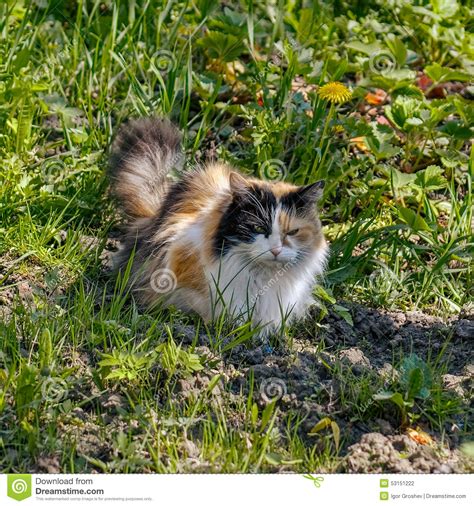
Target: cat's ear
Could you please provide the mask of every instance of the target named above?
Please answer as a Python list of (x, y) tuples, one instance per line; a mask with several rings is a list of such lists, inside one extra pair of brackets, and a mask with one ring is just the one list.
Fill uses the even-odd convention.
[(297, 189), (294, 194), (294, 201), (297, 207), (308, 207), (312, 206), (322, 197), (325, 184), (325, 180), (321, 180), (317, 182), (309, 185), (303, 186)]
[(229, 182), (231, 190), (234, 195), (242, 195), (248, 192), (249, 188), (248, 182), (240, 173), (233, 171), (229, 175)]

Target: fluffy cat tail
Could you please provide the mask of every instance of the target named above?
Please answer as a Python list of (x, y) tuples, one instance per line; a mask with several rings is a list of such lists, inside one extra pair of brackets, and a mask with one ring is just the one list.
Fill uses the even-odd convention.
[(167, 175), (173, 167), (179, 168), (183, 162), (183, 154), (181, 148), (181, 134), (175, 126), (167, 119), (154, 117), (149, 117), (131, 121), (122, 126), (112, 146), (109, 168), (109, 174), (112, 192), (118, 200), (126, 214), (133, 218), (151, 217), (155, 215), (159, 207), (166, 188)]

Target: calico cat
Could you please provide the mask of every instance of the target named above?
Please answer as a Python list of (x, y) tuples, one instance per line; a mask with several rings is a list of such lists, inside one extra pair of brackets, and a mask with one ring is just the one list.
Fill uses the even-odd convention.
[(181, 134), (167, 119), (145, 118), (129, 122), (121, 129), (113, 145), (110, 160), (111, 189), (129, 219), (123, 247), (118, 260), (119, 268), (125, 268), (132, 254), (131, 278), (132, 290), (139, 301), (149, 307), (159, 304), (173, 305), (185, 311), (196, 311), (206, 321), (213, 320), (224, 312), (240, 321), (249, 320), (266, 333), (281, 327), (283, 322), (302, 316), (312, 300), (311, 296), (316, 276), (323, 272), (328, 250), (316, 207), (324, 185), (322, 181), (301, 187), (283, 182), (268, 182), (242, 175), (234, 168), (219, 162), (185, 172), (178, 181), (172, 181), (168, 174), (182, 161)]

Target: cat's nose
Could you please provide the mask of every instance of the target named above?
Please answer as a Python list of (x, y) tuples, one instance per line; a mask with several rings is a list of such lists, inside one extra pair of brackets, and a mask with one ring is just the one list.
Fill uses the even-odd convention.
[(275, 258), (281, 253), (282, 249), (282, 247), (280, 246), (278, 247), (274, 247), (270, 249), (271, 253), (273, 254)]

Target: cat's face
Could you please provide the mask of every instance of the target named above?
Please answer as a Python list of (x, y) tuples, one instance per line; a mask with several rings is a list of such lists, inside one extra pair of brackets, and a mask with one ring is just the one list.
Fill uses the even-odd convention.
[(322, 192), (323, 182), (303, 187), (295, 187), (283, 184), (270, 184), (259, 182), (250, 182), (238, 175), (231, 175), (232, 202), (221, 220), (215, 240), (216, 251), (222, 256), (233, 254), (243, 255), (246, 261), (281, 268), (282, 264), (295, 264), (313, 254), (320, 248), (326, 248), (315, 205)]

